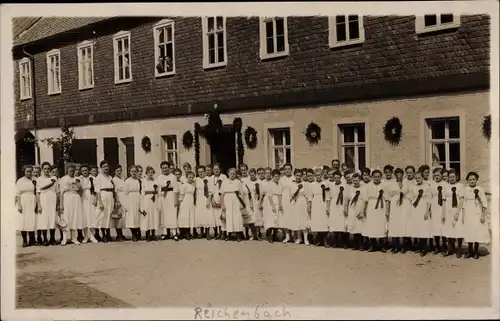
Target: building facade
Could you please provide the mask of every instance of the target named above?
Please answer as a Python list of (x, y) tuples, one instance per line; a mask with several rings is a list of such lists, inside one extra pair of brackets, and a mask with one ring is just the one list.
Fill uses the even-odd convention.
[[(217, 106), (223, 122), (230, 128), (235, 117), (241, 117), (244, 131), (249, 125), (257, 131), (257, 146), (253, 150), (245, 147), (244, 162), (252, 166), (279, 166), (286, 162), (302, 167), (330, 164), (332, 159), (339, 159), (357, 170), (363, 167), (381, 168), (386, 164), (401, 166), (440, 163), (448, 168), (455, 168), (464, 176), (468, 170), (478, 171), (481, 181), (489, 181), (489, 142), (482, 135), (481, 128), (484, 117), (489, 114), (490, 21), (487, 15), (458, 16), (443, 14), (422, 17), (408, 16), (260, 17), (183, 17), (41, 18), (14, 39), (16, 139), (18, 143), (18, 162), (55, 161), (59, 153), (43, 143), (37, 148), (26, 143), (24, 137), (35, 134), (37, 140), (60, 136), (62, 123), (69, 124), (75, 130), (74, 159), (79, 162), (97, 163), (104, 158), (124, 166), (134, 164), (158, 166), (163, 159), (194, 164), (195, 151), (183, 148), (182, 137), (187, 130), (193, 131), (195, 122), (206, 125), (205, 114)], [(227, 164), (236, 164), (235, 134), (230, 131), (221, 141), (224, 155), (214, 155), (205, 140), (200, 140), (200, 164), (223, 161)], [(384, 140), (383, 127), (391, 117), (398, 117), (403, 127), (402, 139), (396, 147)], [(309, 145), (304, 133), (312, 121), (321, 127), (321, 139), (317, 145)], [(141, 145), (143, 137), (151, 138), (151, 150), (147, 153)]]

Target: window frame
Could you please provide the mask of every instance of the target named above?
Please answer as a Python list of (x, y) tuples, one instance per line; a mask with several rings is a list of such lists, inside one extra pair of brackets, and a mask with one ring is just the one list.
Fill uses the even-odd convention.
[[(32, 70), (32, 66), (31, 59), (25, 57), (25, 58), (21, 59), (18, 64), (19, 72), (19, 85), (20, 93), (19, 91), (21, 101), (31, 99), (33, 95), (33, 91)], [(27, 65), (29, 84), (29, 95), (28, 95), (24, 92), (23, 77), (25, 77), (23, 73), (23, 65)]]
[(425, 27), (425, 16), (415, 16), (415, 32), (418, 34), (423, 34), (445, 30), (459, 28), (461, 24), (461, 16), (453, 14), (453, 22), (444, 24), (441, 23), (441, 13), (436, 15), (436, 19), (437, 23), (435, 26)]
[[(89, 41), (85, 41), (78, 44), (77, 49), (78, 71), (78, 86), (79, 90), (83, 90), (90, 89), (94, 88), (94, 76), (93, 59), (94, 49), (93, 42)], [(91, 84), (89, 85), (83, 85), (82, 82), (82, 74), (84, 71), (82, 68), (82, 63), (81, 52), (82, 50), (86, 50), (88, 47), (90, 50), (90, 58), (91, 80)]]
[[(153, 26), (153, 30), (154, 52), (154, 70), (156, 78), (167, 76), (175, 75), (176, 71), (175, 43), (175, 21), (170, 19), (163, 19), (157, 23)], [(172, 71), (167, 71), (163, 73), (159, 73), (156, 67), (158, 63), (159, 55), (158, 47), (159, 45), (159, 40), (157, 36), (157, 30), (162, 28), (166, 28), (171, 26), (172, 30)], [(167, 42), (163, 43), (167, 45)]]
[(349, 30), (348, 25), (348, 15), (344, 15), (346, 22), (347, 27), (346, 28), (346, 41), (337, 41), (336, 27), (337, 29), (336, 18), (338, 16), (330, 16), (328, 21), (329, 25), (329, 47), (332, 48), (344, 47), (354, 45), (360, 44), (364, 43), (365, 39), (364, 22), (364, 16), (358, 14), (359, 30), (359, 38), (354, 40), (348, 39)]
[[(450, 144), (460, 144), (460, 149), (463, 142), (461, 141), (460, 130), (459, 133), (459, 138), (449, 138), (449, 120), (458, 120), (460, 126), (460, 117), (437, 117), (435, 118), (427, 118), (426, 120), (428, 129), (427, 138), (427, 156), (428, 164), (434, 164), (433, 155), (433, 145), (440, 144), (444, 144), (445, 148), (445, 158), (444, 165), (445, 169), (451, 169), (450, 165), (457, 162), (460, 166), (460, 172), (462, 172), (462, 156), (460, 152), (460, 158), (458, 162), (454, 161), (453, 163), (450, 159)], [(432, 139), (432, 128), (431, 123), (439, 121), (443, 121), (445, 125), (444, 132), (444, 138), (440, 139)]]
[[(112, 39), (113, 43), (113, 52), (114, 74), (114, 83), (116, 84), (131, 83), (133, 78), (132, 69), (132, 62), (131, 58), (132, 54), (131, 47), (131, 33), (128, 31), (120, 31), (114, 35)], [(118, 41), (124, 39), (128, 39), (128, 50), (129, 58), (128, 65), (130, 78), (118, 79), (119, 75), (118, 68), (119, 68), (118, 55), (117, 57), (118, 51), (117, 53), (118, 47)]]
[[(203, 53), (203, 68), (208, 69), (222, 67), (227, 66), (228, 57), (227, 52), (227, 37), (226, 16), (203, 16), (202, 19), (202, 31)], [(222, 62), (210, 63), (209, 60), (208, 24), (208, 18), (214, 18), (216, 25), (217, 17), (223, 17), (223, 30), (222, 32), (224, 36), (223, 46), (224, 54), (224, 61)], [(215, 30), (213, 34), (218, 35)], [(217, 39), (217, 37), (214, 38)]]
[[(60, 51), (59, 49), (55, 49), (48, 52), (47, 52), (46, 56), (47, 70), (47, 83), (48, 95), (57, 95), (62, 93), (61, 72), (62, 74), (61, 59)], [(59, 86), (58, 90), (54, 90), (53, 85), (50, 78), (51, 64), (51, 58), (53, 57), (57, 57), (59, 66), (58, 69), (58, 74), (57, 72), (58, 78)]]
[[(362, 147), (365, 149), (365, 168), (366, 166), (366, 158), (367, 160), (366, 152), (366, 148), (367, 144), (366, 139), (366, 125), (363, 123), (353, 123), (349, 124), (342, 124), (338, 125), (338, 129), (340, 133), (340, 148), (341, 154), (340, 158), (341, 163), (346, 163), (345, 156), (345, 148), (350, 147), (354, 147), (354, 164), (355, 168), (351, 170), (357, 171), (361, 171), (359, 159), (359, 148)], [(343, 129), (347, 127), (354, 127), (354, 142), (345, 142), (345, 137), (344, 139), (345, 134)], [(363, 125), (365, 132), (365, 142), (358, 142), (358, 129), (359, 125)]]
[[(287, 17), (286, 16), (282, 17), (260, 17), (259, 20), (260, 47), (260, 59), (263, 60), (289, 56), (290, 52), (289, 43), (288, 32), (288, 28)], [(284, 40), (285, 50), (281, 52), (277, 52), (269, 53), (266, 52), (266, 43), (267, 45), (266, 38), (267, 40), (266, 33), (266, 27), (265, 25), (268, 20), (273, 19), (273, 29), (274, 33), (273, 35), (274, 39), (274, 44), (276, 47), (276, 18), (283, 18), (284, 24)]]
[[(174, 163), (175, 167), (179, 167), (180, 161), (179, 135), (178, 133), (168, 133), (161, 136), (163, 145), (163, 155), (162, 157), (164, 161), (168, 161), (168, 157), (167, 156), (169, 152), (171, 152), (175, 153), (175, 161)], [(175, 144), (176, 149), (170, 149), (168, 148), (167, 139), (171, 137), (173, 137)]]
[[(283, 148), (285, 151), (288, 147), (290, 150), (290, 163), (294, 164), (294, 139), (293, 135), (294, 133), (293, 126), (294, 128), (292, 121), (287, 123), (273, 123), (265, 125), (265, 131), (266, 139), (264, 139), (265, 143), (266, 153), (266, 164), (272, 168), (275, 168), (274, 150), (276, 149), (274, 143), (274, 137), (272, 134), (272, 132), (280, 130), (284, 130), (288, 129), (290, 134), (290, 144), (288, 145), (285, 144)], [(285, 159), (286, 157), (286, 150), (285, 152)], [(283, 137), (283, 143), (285, 140)], [(285, 161), (286, 164), (286, 158)]]
[[(340, 127), (343, 127), (358, 124), (363, 124), (365, 131), (365, 166), (371, 169), (371, 152), (370, 148), (371, 144), (370, 135), (370, 119), (367, 117), (346, 117), (342, 118), (334, 119), (332, 123), (333, 129), (333, 159), (338, 159), (342, 162), (345, 162), (344, 156), (342, 144), (343, 144), (343, 133)], [(357, 161), (358, 165), (359, 167), (359, 161)], [(356, 150), (355, 153), (359, 153)]]

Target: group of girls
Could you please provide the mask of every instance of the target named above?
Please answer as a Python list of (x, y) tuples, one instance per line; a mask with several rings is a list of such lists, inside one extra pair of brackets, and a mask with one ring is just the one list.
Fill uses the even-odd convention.
[(412, 166), (395, 169), (388, 164), (382, 171), (365, 168), (359, 173), (353, 173), (335, 159), (330, 167), (324, 166), (311, 169), (293, 169), (291, 164), (285, 164), (281, 170), (268, 168), (250, 168), (245, 164), (229, 169), (226, 176), (218, 165), (197, 167), (193, 172), (189, 163), (185, 163), (182, 170), (167, 162), (160, 163), (160, 174), (156, 175), (153, 167), (130, 166), (126, 178), (120, 165), (111, 173), (109, 164), (105, 161), (100, 162), (100, 172), (96, 166), (67, 164), (65, 177), (57, 178), (57, 169), (44, 162), (41, 167), (25, 166), (23, 177), (18, 180), (16, 202), (21, 219), (21, 232), (24, 246), (56, 244), (55, 231), (60, 230), (60, 244), (112, 241), (110, 230), (116, 229), (116, 241), (124, 241), (123, 228), (130, 229), (133, 241), (156, 241), (156, 231), (162, 232), (159, 238), (176, 240), (197, 238), (235, 240), (250, 239), (314, 244), (318, 246), (350, 248), (354, 250), (404, 252), (411, 250), (425, 256), (430, 250), (437, 254), (462, 256), (462, 243), (468, 243), (467, 257), (479, 258), (479, 243), (489, 243), (490, 237), (487, 216), (488, 202), (483, 188), (477, 185), (478, 173), (468, 172), (465, 184), (460, 183), (458, 175), (453, 169), (434, 168), (430, 179), (430, 168), (425, 164), (417, 170)]

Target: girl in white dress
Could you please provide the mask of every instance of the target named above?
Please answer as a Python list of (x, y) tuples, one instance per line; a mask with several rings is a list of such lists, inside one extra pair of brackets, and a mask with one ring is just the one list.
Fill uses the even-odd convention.
[(115, 207), (115, 202), (119, 202), (115, 198), (115, 188), (113, 180), (109, 173), (110, 168), (107, 161), (103, 160), (100, 164), (101, 172), (95, 179), (95, 187), (98, 199), (97, 203), (99, 207), (96, 219), (96, 228), (100, 228), (103, 235), (102, 241), (106, 243), (111, 240), (110, 231), (110, 225), (111, 215)]
[(75, 165), (69, 162), (66, 167), (66, 171), (67, 175), (60, 179), (61, 206), (60, 210), (62, 213), (62, 218), (67, 224), (67, 226), (63, 232), (63, 238), (61, 245), (66, 245), (67, 241), (67, 233), (69, 230), (71, 241), (75, 244), (81, 244), (77, 239), (77, 231), (83, 229), (84, 215), (82, 209), (82, 202), (81, 198), (82, 190), (81, 179), (75, 176)]
[(132, 236), (132, 241), (137, 242), (141, 238), (139, 234), (140, 230), (140, 220), (141, 214), (140, 212), (141, 208), (142, 180), (137, 178), (137, 174), (138, 174), (136, 166), (132, 165), (129, 169), (129, 173), (130, 177), (125, 180), (125, 187), (126, 201), (124, 205), (126, 209), (125, 220), (125, 227), (130, 229)]
[(307, 228), (309, 224), (311, 213), (311, 206), (309, 184), (303, 181), (303, 173), (301, 170), (295, 171), (295, 180), (291, 188), (290, 207), (289, 225), (294, 234), (295, 243), (300, 245), (302, 237), (303, 237), (305, 245), (309, 245)]
[(278, 226), (285, 234), (285, 238), (282, 243), (286, 243), (291, 240), (290, 235), (290, 226), (289, 222), (290, 212), (290, 203), (292, 183), (294, 179), (292, 172), (292, 165), (287, 163), (283, 167), (283, 175), (280, 179), (280, 183), (282, 190), (282, 200), (283, 212), (279, 214), (278, 221)]
[[(57, 196), (56, 215), (55, 221), (56, 223), (56, 227), (59, 231), (60, 239), (59, 243), (63, 238), (63, 230), (59, 228), (57, 222), (60, 216), (59, 217), (60, 209), (59, 211), (60, 205), (60, 193), (59, 180), (60, 182), (59, 168), (55, 165), (54, 164), (51, 168), (51, 176), (56, 177), (56, 178), (55, 188)], [(54, 238), (52, 242), (52, 230), (51, 232), (51, 243), (58, 244), (55, 239), (55, 230), (54, 233)]]
[(146, 169), (146, 178), (144, 181), (144, 185), (142, 188), (141, 212), (140, 227), (142, 231), (145, 231), (146, 242), (156, 241), (156, 237), (155, 233), (159, 226), (159, 216), (160, 208), (159, 191), (159, 187), (154, 177), (155, 172), (152, 167), (148, 166)]
[(468, 183), (464, 190), (464, 200), (463, 205), (465, 236), (465, 241), (468, 242), (468, 251), (466, 258), (474, 257), (475, 259), (479, 259), (479, 244), (481, 243), (486, 244), (490, 242), (490, 236), (486, 209), (488, 205), (486, 195), (483, 188), (477, 185), (477, 182), (479, 177), (477, 173), (473, 172), (468, 172), (466, 179)]
[(328, 226), (329, 219), (328, 214), (329, 210), (328, 203), (330, 200), (330, 196), (329, 189), (328, 185), (323, 182), (321, 172), (317, 172), (315, 179), (316, 178), (314, 182), (310, 183), (311, 207), (311, 221), (310, 226), (311, 232), (315, 234), (314, 238), (315, 240), (315, 245), (319, 246), (325, 244), (326, 235), (329, 231)]
[(348, 208), (347, 229), (349, 233), (353, 235), (353, 250), (363, 250), (363, 237), (362, 239), (363, 226), (366, 214), (365, 212), (367, 199), (366, 198), (366, 186), (361, 185), (361, 175), (355, 172), (352, 176), (353, 184), (349, 189), (347, 195), (346, 203), (348, 204)]
[[(41, 211), (37, 219), (37, 230), (42, 232), (43, 238), (43, 245), (46, 246), (55, 244), (55, 225), (57, 213), (57, 190), (56, 186), (57, 178), (50, 175), (51, 165), (47, 162), (42, 163), (42, 175), (37, 180), (37, 192), (39, 196)], [(49, 241), (47, 234), (47, 230), (51, 231), (52, 242)]]
[(227, 176), (221, 172), (219, 164), (214, 164), (212, 168), (213, 174), (209, 179), (211, 183), (212, 193), (212, 210), (215, 220), (216, 228), (215, 235), (216, 239), (220, 239), (224, 238), (223, 227), (223, 223), (220, 218), (221, 216), (221, 204), (220, 206), (221, 193), (220, 191), (223, 181), (227, 179)]
[(196, 227), (198, 234), (200, 238), (210, 238), (210, 228), (215, 228), (215, 219), (212, 211), (211, 202), (212, 194), (213, 192), (211, 188), (212, 186), (209, 182), (208, 178), (205, 175), (205, 166), (200, 166), (197, 168), (198, 176), (195, 180), (196, 188), (197, 196), (196, 194), (197, 201), (195, 209), (195, 219)]
[[(462, 207), (464, 200), (464, 186), (457, 181), (457, 175), (454, 169), (450, 169), (448, 172), (448, 181), (449, 183), (444, 193), (445, 220), (443, 230), (443, 235), (447, 238), (448, 242), (447, 251), (442, 255), (447, 256), (454, 254), (459, 258), (462, 256), (462, 248), (464, 233), (464, 219)], [(458, 247), (455, 246), (458, 241)]]
[(382, 174), (380, 170), (377, 169), (372, 172), (372, 182), (366, 185), (366, 196), (367, 202), (366, 217), (363, 226), (363, 235), (369, 238), (370, 243), (368, 251), (373, 252), (379, 249), (383, 252), (387, 252), (384, 243), (386, 235), (385, 230), (389, 215), (389, 202), (387, 199), (386, 191), (384, 190), (385, 186), (381, 181)]
[[(237, 169), (236, 172), (236, 179), (242, 183), (242, 192), (241, 197), (244, 201), (245, 207), (242, 211), (243, 223), (244, 230), (243, 233), (243, 239), (246, 240), (250, 239), (250, 226), (253, 225), (253, 203), (250, 198), (250, 191), (246, 183), (249, 177), (243, 177), (241, 170)], [(245, 169), (245, 173), (249, 173), (245, 166)], [(247, 166), (243, 164), (241, 165)]]
[[(123, 170), (121, 165), (117, 165), (115, 169), (115, 175), (112, 180), (114, 184), (116, 201), (112, 216), (110, 222), (110, 228), (115, 228), (117, 236), (115, 241), (121, 242), (126, 240), (123, 234), (123, 229), (125, 226), (125, 211), (126, 191), (125, 182), (123, 178), (122, 179)], [(117, 206), (118, 203), (121, 206)]]
[(258, 213), (256, 219), (256, 229), (258, 234), (257, 235), (258, 239), (262, 240), (265, 233), (264, 225), (263, 208), (262, 196), (263, 194), (262, 190), (265, 179), (265, 170), (262, 166), (257, 169), (257, 180), (255, 183), (255, 190), (256, 196), (257, 194), (259, 198)]
[(330, 180), (328, 186), (330, 194), (329, 207), (329, 240), (331, 240), (328, 244), (334, 247), (342, 247), (348, 244), (343, 244), (345, 240), (344, 234), (347, 229), (347, 207), (346, 198), (347, 194), (346, 187), (341, 181), (341, 175), (340, 171), (329, 171)]
[[(32, 246), (36, 244), (35, 234), (37, 213), (37, 200), (36, 181), (33, 175), (33, 166), (27, 165), (23, 167), (24, 176), (19, 179), (16, 184), (16, 195), (15, 200), (19, 214), (21, 215), (20, 220), (20, 228), (23, 241), (23, 247)], [(29, 243), (28, 240), (28, 234), (29, 236)]]
[(432, 233), (431, 209), (430, 194), (430, 185), (425, 183), (423, 180), (423, 176), (421, 172), (417, 172), (415, 175), (415, 184), (410, 185), (411, 204), (410, 221), (408, 234), (418, 240), (417, 252), (420, 252), (420, 256), (425, 256), (428, 251), (428, 240)]
[(244, 186), (240, 181), (236, 179), (236, 169), (232, 168), (228, 170), (228, 179), (223, 183), (221, 188), (222, 196), (221, 201), (222, 215), (225, 217), (227, 233), (230, 235), (230, 239), (235, 236), (236, 236), (238, 242), (241, 242), (243, 231), (243, 222), (242, 211), (246, 206), (242, 197)]
[(192, 171), (192, 167), (191, 167), (190, 163), (186, 162), (183, 165), (183, 170), (184, 174), (181, 178), (181, 181), (183, 184), (187, 182), (188, 181), (187, 176), (188, 173)]
[(161, 239), (164, 240), (171, 238), (178, 242), (177, 229), (177, 220), (178, 198), (178, 185), (176, 177), (173, 173), (174, 169), (171, 170), (172, 164), (166, 161), (162, 161), (160, 165), (162, 173), (155, 179), (158, 183), (160, 191), (160, 205), (161, 207), (160, 224), (164, 232)]
[(257, 173), (256, 169), (252, 168), (248, 170), (249, 175), (247, 179), (243, 178), (249, 197), (249, 201), (251, 204), (251, 209), (250, 213), (249, 226), (251, 231), (251, 235), (250, 240), (259, 240), (259, 229), (257, 226), (262, 220), (262, 213), (260, 209), (260, 185), (257, 177)]
[[(431, 190), (430, 188), (431, 205), (431, 209), (432, 235), (434, 238), (435, 249), (434, 250), (434, 255), (445, 251), (447, 241), (445, 235), (443, 234), (444, 224), (446, 217), (444, 203), (444, 192), (447, 188), (448, 183), (442, 180), (442, 168), (435, 168), (433, 171), (434, 182), (430, 182)], [(442, 246), (441, 243), (441, 237), (442, 239)]]
[(269, 167), (265, 169), (265, 176), (261, 186), (261, 198), (260, 207), (262, 208), (264, 229), (266, 230), (266, 238), (271, 244), (277, 239), (277, 228), (279, 213), (282, 208), (281, 203), (282, 192), (281, 185), (279, 185), (280, 174), (280, 170), (272, 170)]
[(82, 243), (86, 243), (90, 240), (93, 243), (98, 243), (98, 242), (94, 235), (95, 231), (94, 227), (97, 214), (97, 199), (93, 178), (90, 174), (88, 165), (82, 163), (80, 170), (81, 176), (80, 176), (82, 188), (82, 208), (84, 220), (85, 231), (85, 236)]
[(408, 197), (409, 189), (408, 183), (404, 179), (404, 173), (401, 168), (397, 168), (394, 172), (396, 178), (385, 183), (388, 196), (389, 204), (388, 238), (390, 236), (392, 243), (391, 253), (396, 253), (400, 252), (405, 253), (407, 249), (404, 245), (404, 239), (407, 235), (407, 228), (409, 205)]
[(195, 208), (197, 201), (196, 197), (197, 197), (195, 182), (195, 176), (193, 172), (188, 171), (183, 177), (187, 177), (186, 183), (181, 183), (179, 197), (179, 203), (178, 226), (182, 237), (188, 240), (192, 238), (193, 231), (195, 224)]

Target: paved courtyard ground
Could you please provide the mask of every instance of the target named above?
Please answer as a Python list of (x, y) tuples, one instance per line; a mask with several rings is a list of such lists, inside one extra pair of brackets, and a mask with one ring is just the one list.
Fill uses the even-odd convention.
[(319, 248), (292, 244), (283, 244), (252, 241), (238, 243), (234, 242), (196, 240), (192, 241), (134, 242), (43, 247), (18, 248), (17, 261), (17, 308), (84, 308), (196, 306), (253, 306), (259, 304), (297, 306), (463, 306), (480, 307), (490, 305), (490, 255), (479, 260), (429, 255), (423, 258), (413, 253), (399, 254), (368, 253), (349, 250)]

